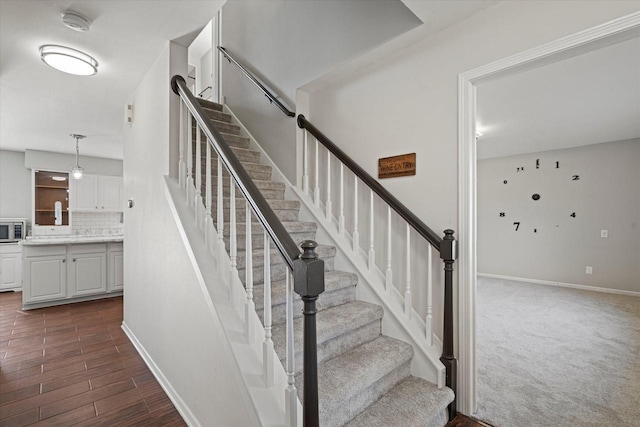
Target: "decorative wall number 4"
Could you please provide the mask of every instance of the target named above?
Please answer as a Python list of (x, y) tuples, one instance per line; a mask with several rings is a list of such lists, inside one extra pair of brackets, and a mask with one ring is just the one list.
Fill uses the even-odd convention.
[[(535, 159), (535, 169), (544, 170), (540, 159)], [(521, 225), (521, 221), (513, 221), (514, 231), (518, 231)], [(530, 197), (534, 201), (538, 201), (541, 199), (541, 195), (539, 193), (535, 193)], [(517, 173), (522, 172), (525, 170), (524, 166), (519, 166), (515, 168)], [(580, 175), (572, 175), (571, 178), (572, 181), (576, 181), (580, 180)], [(560, 162), (555, 160), (555, 169), (560, 169)], [(503, 218), (507, 217), (505, 212), (499, 212), (499, 217)], [(576, 219), (576, 212), (572, 212), (569, 216)], [(507, 184), (509, 180), (503, 180), (503, 184)], [(537, 234), (537, 228), (533, 228), (533, 232)], [(558, 225), (555, 226), (558, 227)]]

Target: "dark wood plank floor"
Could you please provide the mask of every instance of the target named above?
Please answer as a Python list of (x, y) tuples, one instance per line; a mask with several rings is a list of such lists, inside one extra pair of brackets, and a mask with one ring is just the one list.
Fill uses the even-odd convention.
[(21, 293), (0, 293), (0, 425), (4, 427), (33, 425), (80, 426), (180, 426), (186, 425), (168, 398), (120, 327), (123, 318), (121, 297), (26, 311), (21, 310)]
[(491, 425), (475, 419), (474, 418), (468, 417), (462, 414), (458, 414), (454, 419), (445, 426), (448, 427), (492, 427)]

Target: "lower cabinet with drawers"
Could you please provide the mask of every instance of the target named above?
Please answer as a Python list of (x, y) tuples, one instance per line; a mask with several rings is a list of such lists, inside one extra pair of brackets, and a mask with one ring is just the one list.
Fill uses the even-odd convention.
[(124, 284), (123, 271), (123, 242), (110, 242), (108, 243), (98, 243), (55, 245), (24, 246), (23, 255), (23, 305), (25, 309), (42, 307), (118, 295), (122, 293)]

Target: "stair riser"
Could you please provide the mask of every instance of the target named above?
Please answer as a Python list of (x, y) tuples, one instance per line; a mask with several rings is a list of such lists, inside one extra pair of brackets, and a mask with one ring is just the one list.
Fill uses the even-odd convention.
[[(270, 266), (271, 270), (271, 281), (273, 282), (283, 280), (285, 279), (285, 274), (286, 268), (284, 262), (279, 255), (272, 254), (271, 260), (272, 262)], [(254, 285), (262, 285), (264, 282), (264, 274), (263, 261), (260, 261), (260, 265), (254, 265), (253, 271)], [(237, 266), (241, 282), (245, 283), (246, 270), (243, 261), (241, 266), (239, 259)], [(325, 271), (333, 270), (334, 261), (332, 256), (331, 258), (324, 259), (325, 263)], [(274, 258), (278, 258), (280, 260), (274, 263)]]
[[(216, 130), (221, 133), (226, 133), (234, 135), (240, 135), (240, 126), (220, 121), (214, 121), (213, 123)], [(196, 124), (194, 121), (191, 126), (195, 133)]]
[[(245, 149), (249, 149), (250, 143), (248, 138), (235, 135), (227, 134), (223, 134), (224, 139), (230, 147), (234, 148), (235, 147)], [(196, 140), (195, 133), (191, 140), (193, 144), (192, 148), (195, 153), (195, 148)], [(206, 137), (202, 135), (201, 143), (205, 144), (209, 142)], [(206, 150), (206, 145), (204, 149)]]
[[(260, 153), (256, 151), (246, 149), (242, 149), (239, 147), (231, 146), (232, 151), (240, 161), (244, 163), (260, 164)], [(201, 146), (202, 157), (201, 160), (201, 166), (203, 170), (206, 170), (206, 149), (207, 143), (202, 143)], [(212, 166), (217, 163), (218, 156), (212, 147), (212, 154), (211, 158)], [(195, 163), (196, 159), (195, 150), (193, 150), (192, 159), (193, 164), (195, 168)]]
[[(298, 218), (299, 209), (272, 209), (280, 221), (296, 221)], [(244, 222), (246, 218), (246, 211), (244, 203), (236, 207), (236, 221), (239, 222), (241, 221)], [(229, 221), (230, 215), (230, 210), (228, 206), (224, 206), (223, 210), (224, 218)], [(214, 225), (217, 217), (217, 206), (215, 203), (212, 207), (212, 216), (214, 220)], [(253, 217), (252, 222), (256, 223), (259, 221)]]
[[(262, 186), (258, 183), (256, 183), (259, 191), (260, 191), (266, 200), (283, 200), (284, 196), (285, 190), (283, 186), (272, 187), (273, 186)], [(227, 177), (223, 177), (223, 197), (230, 197), (230, 179)], [(218, 184), (217, 177), (212, 176), (212, 184), (213, 190), (212, 194), (213, 198), (217, 197), (217, 190)], [(236, 185), (236, 197), (241, 194), (239, 190)], [(204, 176), (202, 182), (203, 184), (206, 183), (206, 176)], [(203, 192), (204, 195), (204, 189)]]
[[(271, 179), (271, 170), (264, 167), (258, 167), (248, 166), (247, 164), (243, 164), (246, 170), (250, 177), (254, 180), (261, 180), (266, 181)], [(203, 188), (206, 181), (206, 168), (203, 168), (201, 176), (201, 181)], [(217, 165), (212, 167), (211, 176), (212, 174), (212, 183), (215, 177), (217, 181), (217, 169), (218, 171)], [(224, 180), (225, 175), (229, 176), (227, 171), (223, 166), (223, 180)], [(193, 177), (195, 181), (195, 167), (193, 171)], [(216, 186), (213, 187), (215, 188), (218, 186), (216, 181)]]
[[(315, 232), (303, 232), (297, 233), (289, 233), (292, 238), (295, 242), (301, 242), (304, 240), (315, 240)], [(262, 233), (258, 233), (256, 234), (252, 234), (251, 238), (252, 244), (252, 249), (264, 249), (264, 238)], [(246, 250), (246, 234), (237, 234), (237, 250)], [(228, 231), (225, 231), (225, 242), (228, 251), (229, 249), (229, 240)], [(273, 254), (276, 249), (275, 245), (272, 241), (269, 245)], [(244, 223), (243, 226), (244, 229)]]
[(232, 121), (232, 117), (230, 114), (224, 113), (220, 111), (209, 109), (208, 108), (204, 110), (206, 114), (210, 119), (223, 122), (229, 123)]
[(325, 426), (342, 426), (361, 412), (367, 407), (376, 401), (401, 381), (410, 376), (410, 366), (411, 362), (407, 361), (369, 387), (366, 393), (360, 393), (354, 396), (337, 410), (330, 413), (320, 413), (320, 425)]
[[(356, 291), (355, 286), (341, 289), (332, 292), (324, 292), (318, 299), (316, 305), (317, 310), (320, 311), (350, 302), (355, 301)], [(282, 302), (272, 305), (272, 324), (284, 323), (286, 320), (286, 303)], [(256, 304), (256, 312), (262, 322), (263, 320), (263, 288), (261, 286), (254, 289), (254, 300)], [(303, 302), (296, 296), (293, 310), (294, 318), (298, 318), (302, 316)]]
[(200, 98), (199, 97), (198, 101), (203, 108), (216, 111), (223, 111), (223, 105), (218, 103)]

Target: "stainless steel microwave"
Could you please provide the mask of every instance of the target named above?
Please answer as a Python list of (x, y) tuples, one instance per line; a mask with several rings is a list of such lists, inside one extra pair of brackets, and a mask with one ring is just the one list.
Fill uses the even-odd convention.
[(10, 243), (17, 242), (25, 238), (26, 238), (26, 219), (18, 218), (0, 218), (0, 243)]

